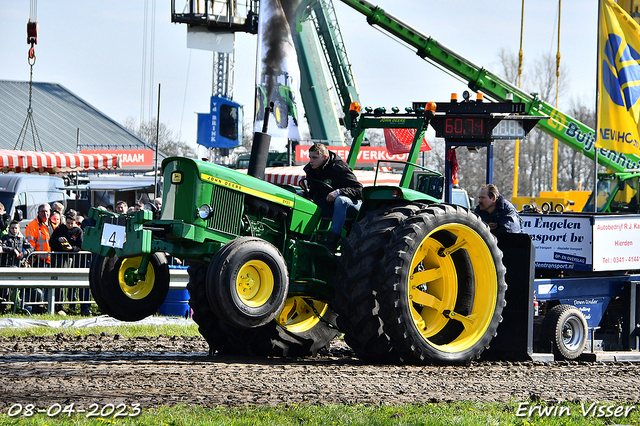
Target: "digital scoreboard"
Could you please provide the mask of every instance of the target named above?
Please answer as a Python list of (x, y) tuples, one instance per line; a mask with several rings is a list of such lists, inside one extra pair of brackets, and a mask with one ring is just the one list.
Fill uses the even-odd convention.
[(524, 139), (527, 134), (536, 122), (529, 120), (534, 117), (512, 116), (499, 116), (480, 114), (446, 114), (448, 115), (434, 117), (431, 121), (432, 126), (436, 132), (436, 136), (449, 140), (466, 141), (476, 141), (505, 140)]
[[(463, 102), (437, 103), (436, 115), (429, 122), (436, 132), (436, 136), (452, 141), (475, 143), (488, 143), (492, 140), (507, 140), (524, 139), (528, 133), (540, 119), (547, 118), (538, 116), (530, 116), (525, 113), (525, 104), (511, 102), (493, 103), (470, 101)], [(412, 108), (416, 110), (425, 108), (426, 102), (414, 102)]]

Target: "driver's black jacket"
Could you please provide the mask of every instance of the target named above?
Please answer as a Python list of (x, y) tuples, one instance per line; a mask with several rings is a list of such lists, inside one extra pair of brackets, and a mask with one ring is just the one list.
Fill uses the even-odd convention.
[(331, 186), (332, 190), (325, 186), (313, 181), (309, 181), (309, 192), (311, 197), (314, 202), (318, 202), (324, 200), (328, 194), (333, 190), (340, 189), (340, 194), (348, 197), (355, 202), (362, 199), (362, 185), (357, 179), (350, 167), (334, 152), (330, 151), (326, 162), (322, 166), (317, 169), (313, 169), (309, 163), (304, 168), (307, 178), (321, 181)]

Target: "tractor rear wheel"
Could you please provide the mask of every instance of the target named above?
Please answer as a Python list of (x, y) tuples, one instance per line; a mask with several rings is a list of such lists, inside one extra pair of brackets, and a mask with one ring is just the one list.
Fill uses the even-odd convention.
[(96, 256), (93, 261), (90, 272), (90, 287), (94, 293), (94, 298), (101, 308), (106, 310), (109, 315), (119, 320), (126, 321), (137, 321), (154, 314), (164, 302), (169, 291), (170, 274), (166, 257), (161, 253), (153, 253), (147, 268), (147, 272), (144, 279), (140, 279), (135, 274), (141, 264), (142, 256), (121, 258)]
[(236, 328), (222, 321), (215, 313), (208, 301), (207, 294), (207, 266), (201, 263), (195, 263), (189, 266), (189, 278), (190, 305), (193, 311), (193, 319), (198, 324), (200, 332), (209, 344), (211, 354), (217, 353), (225, 355), (302, 357), (316, 354), (318, 350), (328, 347), (331, 340), (340, 334), (335, 327), (336, 314), (325, 304), (317, 301), (299, 298), (287, 299), (284, 307), (276, 319), (262, 326), (248, 329)]
[(390, 207), (386, 206), (377, 210), (368, 212), (363, 219), (355, 223), (347, 239), (342, 244), (341, 268), (338, 272), (335, 282), (335, 295), (332, 305), (338, 314), (338, 326), (345, 335), (345, 341), (354, 351), (359, 358), (372, 362), (389, 363), (397, 363), (401, 360), (383, 329), (378, 313), (379, 307), (375, 297), (374, 286), (383, 275), (382, 260), (386, 255), (393, 229), (399, 227), (405, 220), (418, 214), (427, 205), (419, 204), (410, 204)]
[(265, 99), (265, 94), (262, 88), (256, 86), (256, 116), (255, 121), (263, 121), (265, 116), (265, 106), (266, 108)]
[(397, 351), (403, 362), (415, 364), (442, 363), (467, 364), (478, 357), (489, 345), (502, 319), (501, 313), (505, 304), (505, 269), (502, 263), (502, 253), (488, 227), (477, 215), (462, 207), (442, 204), (432, 205), (416, 214), (406, 217), (400, 226), (393, 230), (391, 239), (385, 250), (383, 278), (374, 285), (375, 298), (379, 306), (379, 315), (392, 347)]

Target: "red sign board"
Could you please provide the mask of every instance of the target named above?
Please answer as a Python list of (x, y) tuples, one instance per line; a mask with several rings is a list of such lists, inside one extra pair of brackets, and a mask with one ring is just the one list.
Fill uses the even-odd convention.
[[(356, 162), (361, 164), (364, 163), (374, 164), (379, 161), (407, 161), (408, 157), (408, 153), (391, 155), (385, 147), (361, 147)], [(296, 145), (295, 160), (297, 162), (309, 162), (309, 151), (310, 145)], [(350, 151), (350, 147), (334, 146), (326, 146), (329, 150), (334, 152), (345, 161), (347, 160)]]
[(154, 155), (154, 151), (150, 149), (142, 149), (138, 150), (132, 149), (85, 149), (80, 151), (83, 154), (115, 154), (120, 156), (120, 164), (122, 169), (134, 169), (138, 170), (145, 169), (153, 170)]

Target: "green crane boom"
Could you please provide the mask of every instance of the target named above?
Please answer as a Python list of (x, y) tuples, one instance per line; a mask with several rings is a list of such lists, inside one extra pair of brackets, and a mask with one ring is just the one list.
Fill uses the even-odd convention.
[[(377, 26), (398, 39), (416, 49), (418, 56), (447, 70), (467, 82), (470, 89), (474, 91), (481, 91), (488, 97), (498, 102), (506, 102), (508, 93), (513, 95), (513, 102), (521, 102), (525, 104), (526, 114), (533, 116), (550, 116), (549, 120), (542, 120), (536, 125), (542, 130), (590, 158), (594, 157), (594, 148), (596, 133), (593, 129), (536, 97), (524, 92), (485, 68), (477, 65), (443, 45), (431, 37), (424, 34), (375, 5), (365, 0), (340, 0), (345, 4), (366, 16), (368, 24)], [(630, 154), (624, 154), (610, 150), (600, 149), (597, 162), (612, 171), (621, 172), (627, 169), (640, 169), (640, 157)]]

